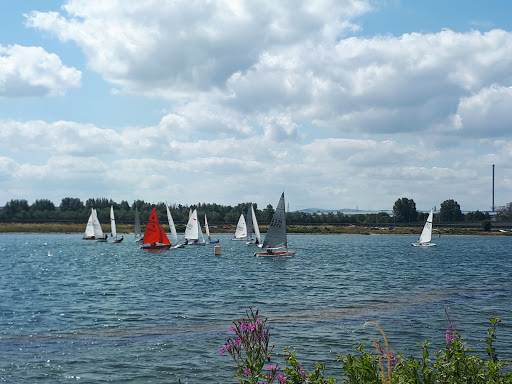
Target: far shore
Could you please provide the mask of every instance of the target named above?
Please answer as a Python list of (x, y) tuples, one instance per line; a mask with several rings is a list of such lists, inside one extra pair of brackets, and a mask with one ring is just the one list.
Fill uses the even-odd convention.
[[(289, 234), (337, 234), (382, 235), (386, 234), (417, 235), (421, 233), (422, 227), (418, 226), (414, 226), (372, 227), (360, 225), (348, 225), (344, 226), (338, 225), (318, 224), (316, 225), (288, 225), (287, 230)], [(78, 233), (84, 233), (84, 224), (63, 223), (0, 223), (0, 233)], [(485, 231), (482, 227), (477, 226), (469, 227), (442, 227), (434, 228), (433, 236), (436, 237), (443, 235), (479, 235), (486, 236), (493, 235), (512, 236), (512, 231), (508, 230), (493, 228), (489, 231)], [(229, 228), (224, 228), (224, 226), (214, 226), (210, 225), (210, 232), (216, 234), (234, 234), (235, 227), (234, 225)], [(133, 225), (123, 224), (117, 224), (117, 232), (121, 234), (129, 234), (134, 232)], [(110, 225), (103, 225), (104, 232), (110, 233)], [(266, 233), (267, 226), (260, 226), (261, 233)], [(178, 226), (178, 232), (183, 232), (184, 228), (180, 231), (180, 226)], [(164, 229), (168, 230), (168, 226), (164, 225)]]

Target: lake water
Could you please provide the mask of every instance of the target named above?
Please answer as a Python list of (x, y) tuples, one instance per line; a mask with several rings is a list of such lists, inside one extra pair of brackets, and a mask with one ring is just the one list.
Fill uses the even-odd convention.
[(284, 348), (295, 350), (300, 361), (310, 370), (316, 360), (325, 363), (330, 374), (340, 377), (340, 363), (336, 362), (336, 355), (355, 351), (356, 341), (365, 342), (370, 350), (373, 336), (380, 337), (375, 328), (362, 329), (365, 321), (375, 321), (385, 329), (393, 351), (418, 356), (420, 341), (432, 342), (432, 351), (443, 346), (447, 325), (445, 311), (447, 307), (456, 328), (476, 351), (483, 356), (490, 316), (499, 316), (503, 321), (498, 328), (497, 351), (500, 359), (512, 360), (512, 237), (447, 236), (434, 239), (439, 246), (425, 249), (409, 246), (417, 237), (394, 235), (289, 235), (289, 246), (298, 253), (291, 259), (265, 259), (252, 257), (255, 249), (226, 235), (219, 235), (222, 254), (215, 257), (213, 245), (151, 253), (141, 250), (129, 234), (121, 244), (85, 242), (79, 234), (0, 234), (0, 383), (67, 383), (76, 381), (94, 383), (177, 383), (179, 377), (183, 383), (235, 383), (234, 366), (230, 356), (219, 353), (230, 333), (231, 321), (243, 318), (249, 306), (259, 310), (271, 329), (271, 343), (275, 344), (274, 361), (284, 365)]

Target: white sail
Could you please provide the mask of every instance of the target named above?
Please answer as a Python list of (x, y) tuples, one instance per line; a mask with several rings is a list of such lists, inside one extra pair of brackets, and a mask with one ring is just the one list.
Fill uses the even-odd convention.
[(137, 241), (142, 239), (141, 230), (140, 220), (139, 213), (137, 206), (135, 208), (135, 240)]
[(432, 239), (432, 233), (433, 213), (433, 209), (432, 209), (429, 215), (425, 224), (422, 232), (418, 241), (418, 243), (429, 243)]
[(247, 235), (247, 227), (244, 216), (242, 213), (237, 224), (237, 226), (235, 232), (235, 239), (246, 239)]
[(94, 235), (96, 239), (103, 239), (104, 237), (104, 233), (101, 227), (101, 225), (98, 218), (97, 213), (95, 209), (93, 209), (93, 217), (92, 222), (94, 230)]
[(90, 238), (94, 237), (95, 233), (94, 232), (93, 219), (94, 215), (94, 211), (91, 207), (91, 213), (88, 220), (84, 234), (84, 238)]
[(111, 234), (114, 239), (117, 239), (117, 233), (115, 219), (114, 213), (113, 206), (111, 206), (110, 214), (111, 228)]
[(197, 220), (198, 233), (200, 242), (203, 243), (205, 242), (203, 233), (201, 227), (200, 222), (201, 221)]
[(283, 192), (273, 216), (272, 220), (267, 231), (262, 248), (276, 248), (287, 247), (286, 217), (285, 210), (284, 192)]
[(205, 214), (205, 231), (208, 238), (209, 239), (210, 239), (210, 235), (209, 228), (207, 220), (206, 213)]
[(178, 242), (178, 238), (176, 229), (171, 213), (167, 204), (166, 205), (168, 221), (170, 229), (171, 235), (171, 240), (175, 243), (176, 243)]
[(199, 238), (199, 230), (197, 222), (198, 222), (197, 217), (197, 210), (194, 210), (191, 214), (188, 221), (185, 231), (185, 239), (189, 241), (194, 240), (198, 240)]
[(251, 205), (252, 221), (254, 230), (258, 244), (261, 244), (261, 235), (260, 233), (258, 224), (254, 209), (252, 203)]

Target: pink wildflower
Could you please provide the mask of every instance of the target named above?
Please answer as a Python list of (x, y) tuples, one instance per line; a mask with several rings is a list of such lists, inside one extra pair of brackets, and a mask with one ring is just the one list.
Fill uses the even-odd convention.
[(220, 350), (220, 354), (223, 355), (224, 355), (225, 351), (226, 352), (224, 348), (221, 348)]

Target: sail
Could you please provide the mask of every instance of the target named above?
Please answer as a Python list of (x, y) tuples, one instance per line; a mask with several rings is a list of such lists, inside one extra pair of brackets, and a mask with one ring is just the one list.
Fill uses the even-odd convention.
[(261, 235), (260, 233), (258, 224), (254, 209), (252, 203), (251, 205), (252, 221), (254, 229), (254, 232), (258, 241), (258, 243), (261, 243)]
[(95, 235), (94, 231), (93, 220), (94, 215), (94, 211), (91, 207), (91, 214), (89, 217), (84, 234), (85, 239), (86, 238), (90, 238), (94, 236)]
[(111, 206), (110, 214), (111, 226), (111, 234), (113, 238), (117, 239), (117, 233), (115, 219), (114, 213), (113, 206)]
[(247, 219), (246, 223), (247, 229), (247, 239), (252, 239), (253, 226), (252, 213), (251, 209), (252, 205), (248, 208)]
[(136, 240), (140, 238), (141, 236), (141, 230), (140, 219), (138, 209), (139, 208), (135, 207), (135, 236)]
[(433, 213), (433, 209), (432, 209), (429, 215), (425, 224), (422, 232), (418, 241), (418, 243), (427, 243), (431, 241), (432, 237), (432, 233)]
[(283, 192), (280, 199), (265, 237), (263, 245), (263, 248), (272, 248), (287, 247), (287, 240), (286, 225), (284, 192)]
[(168, 244), (170, 245), (171, 243), (168, 238), (162, 225), (159, 225), (159, 233), (160, 235), (159, 242), (163, 244)]
[(235, 232), (235, 238), (238, 239), (245, 239), (247, 236), (247, 227), (244, 216), (242, 213), (237, 224), (237, 226)]
[(94, 230), (94, 235), (96, 239), (102, 239), (104, 238), (104, 234), (100, 223), (97, 214), (97, 212), (94, 208), (93, 210), (93, 214), (92, 223)]
[(205, 213), (205, 231), (208, 238), (209, 239), (210, 239), (210, 235), (209, 228), (206, 215)]
[(171, 234), (171, 238), (176, 244), (178, 241), (177, 233), (176, 229), (171, 213), (167, 204), (166, 205), (168, 221), (170, 229)]
[(159, 223), (156, 210), (156, 207), (153, 207), (152, 211), (151, 211), (145, 231), (144, 236), (143, 243), (146, 244), (160, 242), (160, 238), (161, 236)]
[(199, 238), (199, 234), (197, 221), (197, 210), (194, 210), (191, 214), (188, 221), (185, 231), (185, 239), (188, 240), (198, 240)]
[(203, 243), (205, 242), (203, 234), (201, 227), (200, 222), (201, 221), (197, 220), (198, 233), (200, 242)]

